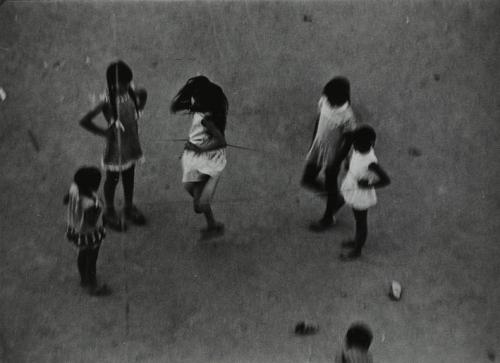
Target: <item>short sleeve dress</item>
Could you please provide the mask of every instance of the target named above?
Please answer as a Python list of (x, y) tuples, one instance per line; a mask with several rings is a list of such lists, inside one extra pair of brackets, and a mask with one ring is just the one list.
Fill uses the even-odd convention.
[[(125, 170), (133, 166), (138, 162), (144, 162), (144, 157), (139, 140), (138, 123), (140, 116), (135, 104), (128, 93), (117, 98), (119, 113), (119, 118), (122, 128), (120, 128), (120, 146), (118, 140), (118, 129), (113, 126), (114, 120), (110, 120), (110, 128), (106, 136), (106, 146), (102, 162), (104, 170), (116, 171)], [(104, 98), (109, 105), (109, 98), (107, 95)]]
[[(227, 163), (226, 156), (226, 148), (218, 148), (218, 149), (202, 152), (197, 152), (190, 150), (184, 150), (181, 160), (183, 172), (182, 182), (197, 182), (203, 180), (204, 175), (208, 175), (213, 177), (219, 175), (224, 169)], [(192, 123), (189, 134), (189, 140), (193, 145), (201, 146), (210, 140), (211, 136), (208, 132), (207, 128), (201, 123), (206, 116), (204, 113), (194, 113)]]
[(351, 107), (348, 102), (339, 107), (332, 107), (325, 96), (322, 96), (318, 102), (319, 120), (316, 134), (306, 158), (308, 163), (313, 163), (320, 167), (325, 167), (332, 164), (336, 159), (337, 154), (342, 134), (347, 131), (353, 131), (356, 127), (356, 121)]

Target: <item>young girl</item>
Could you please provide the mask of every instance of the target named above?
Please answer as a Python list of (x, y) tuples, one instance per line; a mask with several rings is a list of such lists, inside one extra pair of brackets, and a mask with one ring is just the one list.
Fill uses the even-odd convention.
[[(349, 138), (342, 137), (347, 133), (352, 131), (356, 126), (356, 121), (350, 105), (350, 83), (345, 77), (335, 77), (326, 84), (318, 104), (318, 115), (315, 127), (313, 140), (306, 159), (306, 165), (302, 180), (302, 185), (315, 191), (326, 192), (328, 197), (326, 209), (321, 220), (310, 225), (310, 229), (316, 231), (322, 231), (331, 227), (334, 223), (334, 212), (344, 204), (338, 188), (338, 176), (342, 161), (346, 156), (350, 146), (347, 141)], [(323, 186), (318, 180), (318, 176), (323, 169), (326, 178)]]
[(349, 328), (345, 337), (345, 344), (341, 351), (335, 356), (335, 363), (373, 363), (372, 355), (369, 351), (369, 349), (373, 339), (373, 334), (368, 326), (363, 323), (354, 323)]
[(346, 204), (352, 208), (356, 222), (356, 231), (354, 239), (343, 243), (343, 247), (348, 247), (349, 251), (340, 255), (344, 259), (353, 259), (359, 257), (367, 237), (367, 212), (369, 208), (375, 205), (377, 201), (375, 189), (384, 187), (390, 184), (390, 180), (387, 174), (378, 163), (373, 149), (376, 138), (376, 134), (372, 127), (364, 125), (358, 128), (353, 134), (353, 151), (348, 166), (348, 170), (341, 186), (341, 192)]
[(204, 76), (198, 76), (189, 79), (172, 101), (171, 110), (174, 113), (184, 110), (190, 112), (193, 116), (192, 124), (182, 157), (183, 176), (182, 180), (185, 188), (193, 198), (194, 209), (195, 213), (204, 213), (208, 227), (202, 231), (202, 238), (210, 238), (224, 233), (224, 225), (215, 220), (210, 204), (222, 171), (226, 165), (226, 143), (224, 134), (228, 107), (227, 99), (221, 88)]
[[(87, 130), (106, 139), (106, 147), (102, 162), (103, 166), (106, 171), (106, 178), (104, 186), (104, 193), (106, 204), (106, 210), (104, 216), (104, 223), (113, 229), (120, 231), (125, 230), (126, 226), (116, 212), (114, 205), (115, 190), (121, 173), (125, 202), (124, 214), (128, 220), (138, 225), (142, 225), (146, 222), (144, 216), (133, 203), (135, 164), (144, 159), (139, 141), (138, 128), (138, 120), (146, 103), (147, 95), (145, 89), (135, 90), (133, 83), (133, 75), (131, 70), (122, 60), (109, 64), (106, 74), (107, 82), (107, 94), (104, 99), (80, 121), (81, 126)], [(103, 128), (96, 125), (92, 120), (102, 111), (109, 127)]]
[(96, 263), (101, 243), (105, 236), (105, 232), (102, 222), (102, 204), (98, 197), (97, 192), (101, 179), (101, 174), (98, 168), (94, 167), (83, 167), (78, 170), (74, 176), (74, 180), (65, 199), (65, 203), (68, 204), (67, 219), (68, 225), (66, 235), (68, 240), (74, 243), (78, 250), (78, 258), (77, 262), (81, 280), (81, 286), (89, 289), (90, 294), (95, 295), (105, 295), (109, 293), (109, 288), (105, 285), (97, 287), (96, 270)]

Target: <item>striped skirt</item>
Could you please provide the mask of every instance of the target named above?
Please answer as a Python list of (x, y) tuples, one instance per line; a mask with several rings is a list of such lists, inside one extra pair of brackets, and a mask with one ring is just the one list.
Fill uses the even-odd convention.
[(94, 231), (87, 233), (82, 233), (76, 232), (74, 228), (69, 227), (67, 228), (66, 235), (67, 239), (75, 245), (79, 250), (92, 249), (98, 248), (101, 244), (106, 235), (104, 227), (97, 227)]

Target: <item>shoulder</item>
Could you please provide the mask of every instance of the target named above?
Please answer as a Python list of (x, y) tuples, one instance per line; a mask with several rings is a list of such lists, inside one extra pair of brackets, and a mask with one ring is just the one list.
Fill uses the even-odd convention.
[(321, 109), (321, 108), (325, 102), (326, 101), (327, 101), (325, 96), (323, 94), (318, 101), (318, 108)]
[(99, 102), (98, 107), (101, 107), (103, 111), (105, 111), (109, 110), (110, 106), (110, 100), (109, 96), (107, 92), (102, 92), (99, 96)]
[(348, 104), (345, 111), (345, 115), (350, 118), (354, 118), (354, 114), (353, 109), (351, 105), (352, 104)]
[(201, 124), (207, 128), (211, 129), (209, 128), (215, 127), (214, 120), (214, 118), (212, 114), (208, 114), (208, 113), (206, 114), (201, 114)]
[(352, 108), (351, 104), (348, 104), (346, 108), (343, 113), (345, 122), (350, 123), (355, 123), (356, 121), (355, 115)]

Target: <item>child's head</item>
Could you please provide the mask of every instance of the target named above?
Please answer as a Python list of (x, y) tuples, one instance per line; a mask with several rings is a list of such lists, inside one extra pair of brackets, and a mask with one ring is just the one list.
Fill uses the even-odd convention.
[(114, 92), (118, 91), (120, 93), (128, 89), (133, 78), (133, 74), (131, 68), (123, 61), (119, 60), (110, 64), (107, 69), (106, 74), (108, 89), (110, 92)]
[(343, 77), (333, 77), (325, 86), (323, 90), (323, 94), (327, 97), (328, 101), (333, 107), (337, 107), (341, 106), (347, 102), (350, 102), (350, 84), (347, 78)]
[(183, 87), (182, 87), (174, 98), (171, 105), (171, 112), (188, 111), (192, 110), (193, 101), (194, 96), (201, 92), (201, 90), (207, 88), (210, 83), (208, 78), (202, 75), (190, 78)]
[(171, 111), (174, 112), (185, 110), (192, 112), (211, 113), (214, 117), (214, 121), (219, 129), (224, 132), (228, 107), (228, 101), (221, 87), (209, 80), (206, 76), (202, 75), (190, 78), (173, 99), (171, 106)]
[(193, 101), (191, 108), (192, 111), (197, 112), (219, 114), (226, 114), (228, 106), (227, 98), (221, 88), (221, 87), (211, 82), (203, 85), (195, 90), (192, 95)]
[(366, 153), (374, 146), (376, 139), (376, 134), (373, 128), (367, 125), (363, 125), (354, 131), (353, 140), (353, 148), (361, 153)]
[(346, 334), (345, 341), (346, 347), (349, 349), (354, 348), (358, 348), (367, 352), (372, 342), (373, 336), (370, 328), (366, 324), (358, 322), (351, 325), (348, 330)]
[(79, 192), (86, 195), (91, 195), (98, 190), (101, 180), (101, 172), (97, 167), (87, 166), (86, 167), (82, 167), (78, 169), (74, 176), (74, 182), (78, 187)]

